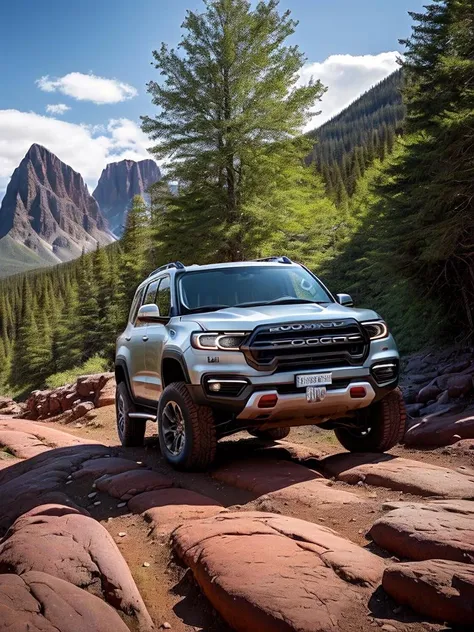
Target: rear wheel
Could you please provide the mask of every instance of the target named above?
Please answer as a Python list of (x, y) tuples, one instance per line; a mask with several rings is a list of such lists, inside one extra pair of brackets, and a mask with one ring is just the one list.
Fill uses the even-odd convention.
[(210, 407), (196, 405), (193, 401), (186, 384), (182, 382), (175, 382), (165, 388), (160, 398), (158, 406), (158, 432), (161, 451), (163, 455), (171, 465), (178, 469), (195, 470), (205, 470), (211, 465), (215, 457), (217, 443), (215, 426), (213, 413)]
[(286, 438), (290, 432), (290, 427), (282, 427), (280, 428), (274, 428), (262, 431), (256, 430), (248, 430), (249, 434), (253, 436), (261, 439), (274, 440), (278, 440)]
[(125, 382), (121, 382), (117, 385), (115, 398), (116, 404), (116, 418), (118, 435), (122, 445), (126, 447), (134, 447), (143, 445), (146, 427), (146, 422), (143, 420), (130, 418), (129, 414), (136, 411), (129, 394)]
[(335, 428), (335, 435), (344, 448), (352, 452), (385, 452), (401, 442), (405, 433), (406, 413), (401, 391), (397, 388), (378, 402), (359, 412), (358, 417), (361, 426), (350, 428), (345, 427)]

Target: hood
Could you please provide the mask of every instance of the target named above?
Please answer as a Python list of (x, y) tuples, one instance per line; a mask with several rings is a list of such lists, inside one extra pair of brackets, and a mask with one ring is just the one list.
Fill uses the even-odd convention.
[(233, 307), (207, 313), (186, 315), (180, 318), (186, 322), (197, 322), (204, 330), (215, 331), (250, 331), (259, 325), (268, 324), (279, 324), (299, 322), (306, 322), (353, 318), (358, 321), (363, 321), (380, 319), (379, 315), (372, 310), (344, 307), (335, 302), (326, 305), (312, 304), (272, 305), (243, 308)]

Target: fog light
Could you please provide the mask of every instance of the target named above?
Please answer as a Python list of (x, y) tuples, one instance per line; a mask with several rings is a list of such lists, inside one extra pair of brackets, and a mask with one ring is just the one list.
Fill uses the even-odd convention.
[(358, 387), (352, 387), (350, 390), (350, 394), (351, 398), (357, 399), (361, 399), (366, 397), (366, 390), (364, 387), (360, 386)]
[(221, 389), (221, 384), (218, 382), (213, 382), (209, 384), (209, 390), (213, 392), (219, 392)]
[(371, 370), (374, 377), (378, 384), (394, 381), (397, 377), (398, 373), (398, 364), (394, 362), (387, 362), (389, 363), (374, 365)]
[(275, 394), (267, 394), (269, 395), (265, 395), (260, 398), (258, 404), (258, 408), (273, 408), (276, 404), (278, 400), (278, 396)]

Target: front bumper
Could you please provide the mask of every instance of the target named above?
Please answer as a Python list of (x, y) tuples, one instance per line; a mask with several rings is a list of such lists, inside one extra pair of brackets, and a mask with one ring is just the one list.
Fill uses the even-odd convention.
[[(290, 419), (326, 419), (335, 415), (343, 417), (349, 411), (355, 410), (369, 406), (374, 401), (376, 394), (371, 384), (364, 381), (356, 381), (344, 388), (328, 390), (322, 402), (307, 402), (306, 392), (282, 395), (276, 390), (268, 390), (255, 392), (248, 400), (244, 408), (237, 417), (238, 420), (250, 420), (263, 422)], [(270, 409), (259, 408), (258, 403), (263, 395), (274, 395), (278, 397), (276, 405)], [(352, 387), (364, 387), (366, 392), (365, 397), (355, 399), (349, 394)]]

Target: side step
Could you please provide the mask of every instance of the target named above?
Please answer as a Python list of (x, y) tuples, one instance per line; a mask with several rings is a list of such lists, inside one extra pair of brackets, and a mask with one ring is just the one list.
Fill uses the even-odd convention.
[(129, 413), (129, 417), (133, 419), (140, 419), (148, 421), (156, 421), (156, 415), (151, 414), (147, 413), (133, 412), (134, 413)]

